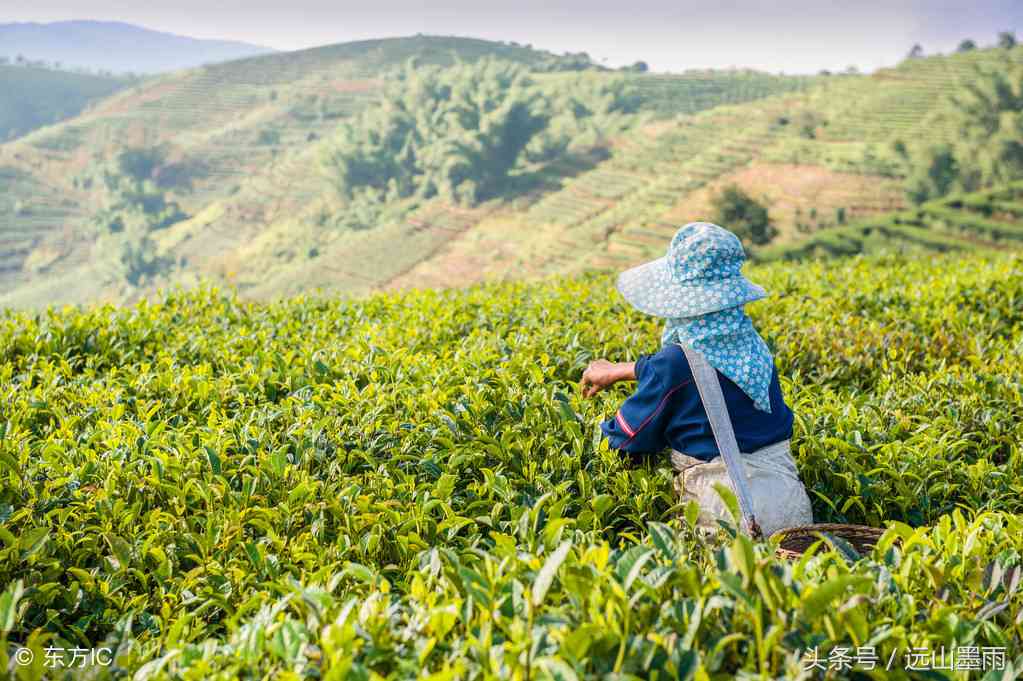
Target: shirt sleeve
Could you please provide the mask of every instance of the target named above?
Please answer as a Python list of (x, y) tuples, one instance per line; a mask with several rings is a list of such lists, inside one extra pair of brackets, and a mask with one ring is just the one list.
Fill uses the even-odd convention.
[(670, 373), (659, 366), (659, 355), (641, 357), (636, 363), (637, 388), (634, 393), (623, 403), (614, 416), (601, 424), (601, 429), (613, 449), (633, 453), (654, 453), (663, 450), (668, 444), (665, 433), (670, 416), (666, 407), (672, 395), (690, 381), (683, 381), (673, 386)]

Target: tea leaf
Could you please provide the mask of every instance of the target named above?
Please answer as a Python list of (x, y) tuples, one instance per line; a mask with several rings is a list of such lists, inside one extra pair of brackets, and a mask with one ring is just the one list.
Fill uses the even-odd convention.
[(537, 575), (532, 587), (532, 602), (534, 606), (538, 606), (542, 604), (557, 572), (559, 568), (567, 556), (572, 546), (571, 541), (567, 540), (560, 544), (556, 550), (546, 559), (543, 566)]

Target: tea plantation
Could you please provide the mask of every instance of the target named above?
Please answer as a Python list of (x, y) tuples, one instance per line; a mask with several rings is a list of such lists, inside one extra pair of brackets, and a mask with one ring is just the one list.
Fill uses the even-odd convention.
[[(175, 294), (134, 307), (0, 314), (0, 666), (20, 678), (249, 679), (457, 679), (1012, 678), (1023, 669), (1023, 260), (1016, 254), (950, 254), (935, 257), (875, 256), (828, 262), (757, 265), (748, 274), (773, 294), (748, 309), (776, 354), (786, 396), (796, 413), (795, 454), (818, 520), (882, 525), (889, 530), (870, 556), (825, 543), (797, 562), (775, 558), (770, 543), (752, 542), (726, 527), (712, 541), (699, 541), (673, 500), (667, 459), (625, 461), (597, 438), (597, 421), (612, 413), (627, 386), (585, 402), (575, 387), (584, 366), (595, 357), (626, 359), (656, 349), (657, 325), (624, 306), (607, 275), (341, 300), (303, 296), (278, 303), (248, 303), (214, 289)], [(910, 651), (1004, 650), (1004, 668), (915, 671)], [(114, 664), (62, 671), (45, 667), (46, 648), (110, 647)], [(877, 667), (806, 671), (806, 653), (816, 648), (823, 659), (840, 650), (873, 650)], [(33, 664), (17, 664), (13, 650), (32, 650)]]
[(813, 256), (840, 256), (877, 251), (957, 251), (1018, 249), (1023, 243), (1023, 181), (1016, 182), (967, 194), (953, 194), (945, 198), (929, 201), (913, 209), (877, 216), (845, 226), (821, 230), (800, 242), (767, 247), (754, 254), (757, 259), (765, 261), (776, 259), (797, 260)]

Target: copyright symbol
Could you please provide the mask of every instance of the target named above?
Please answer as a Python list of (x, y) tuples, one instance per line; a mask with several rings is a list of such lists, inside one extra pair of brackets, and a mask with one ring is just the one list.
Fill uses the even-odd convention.
[(16, 664), (23, 666), (30, 665), (34, 659), (34, 654), (32, 650), (28, 648), (18, 648), (15, 652), (14, 656)]

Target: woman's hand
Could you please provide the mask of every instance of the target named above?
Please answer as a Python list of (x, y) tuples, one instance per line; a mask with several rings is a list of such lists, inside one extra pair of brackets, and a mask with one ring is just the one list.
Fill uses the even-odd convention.
[(581, 386), (585, 397), (590, 397), (620, 380), (635, 380), (635, 363), (613, 363), (604, 359), (599, 359), (590, 363), (582, 375)]

